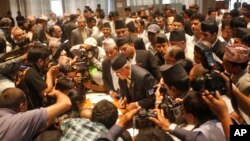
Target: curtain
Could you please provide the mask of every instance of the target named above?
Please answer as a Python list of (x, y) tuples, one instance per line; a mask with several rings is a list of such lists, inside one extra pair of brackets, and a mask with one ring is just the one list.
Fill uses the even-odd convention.
[[(11, 10), (14, 18), (15, 17), (16, 17), (17, 14), (16, 14), (18, 10), (21, 10), (22, 14), (23, 15), (27, 17), (27, 16), (32, 15), (38, 17), (40, 17), (42, 14), (48, 16), (51, 9), (50, 6), (50, 0), (9, 0), (11, 6)], [(62, 3), (64, 11), (64, 12), (75, 13), (77, 8), (80, 8), (83, 14), (84, 6), (87, 5), (94, 11), (96, 10), (97, 6), (97, 4), (101, 4), (101, 8), (104, 9), (106, 17), (109, 11), (114, 10), (114, 0), (62, 0), (63, 4)]]

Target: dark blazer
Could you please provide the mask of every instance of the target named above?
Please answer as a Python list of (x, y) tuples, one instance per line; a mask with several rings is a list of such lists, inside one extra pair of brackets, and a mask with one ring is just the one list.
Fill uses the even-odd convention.
[(160, 70), (159, 71), (159, 66), (155, 57), (155, 55), (154, 57), (150, 51), (142, 50), (136, 50), (136, 61), (137, 65), (142, 67), (152, 74), (158, 81), (160, 80), (162, 76)]
[(128, 103), (134, 102), (138, 102), (138, 103), (141, 107), (146, 109), (153, 108), (154, 106), (155, 98), (153, 90), (153, 88), (157, 83), (157, 81), (149, 72), (142, 68), (136, 65), (131, 65), (131, 83), (130, 87), (127, 86), (127, 82), (128, 81), (119, 79), (120, 93), (121, 96), (127, 98)]
[(77, 25), (73, 22), (69, 22), (65, 24), (64, 27), (65, 34), (67, 39), (70, 41), (72, 29), (73, 30), (77, 28)]
[(131, 38), (134, 44), (135, 49), (138, 50), (145, 50), (145, 48), (146, 50), (145, 45), (142, 39), (142, 38), (131, 36)]
[(217, 41), (213, 47), (212, 46), (212, 51), (222, 60), (223, 60), (223, 56), (225, 52), (227, 47), (219, 40), (217, 40)]
[(111, 68), (111, 62), (107, 57), (102, 63), (102, 73), (103, 71), (102, 80), (103, 78), (105, 88), (108, 93), (110, 90), (114, 90), (113, 81), (112, 82), (111, 70), (110, 72)]

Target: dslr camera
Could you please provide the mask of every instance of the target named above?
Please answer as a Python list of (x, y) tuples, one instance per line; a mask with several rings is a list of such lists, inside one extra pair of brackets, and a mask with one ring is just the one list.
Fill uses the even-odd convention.
[(182, 104), (181, 102), (178, 102), (174, 100), (169, 96), (165, 96), (164, 100), (163, 101), (159, 106), (160, 109), (163, 109), (164, 113), (164, 115), (168, 120), (169, 118), (170, 122), (177, 123), (181, 122), (183, 113), (183, 109)]
[(206, 89), (212, 93), (214, 93), (217, 89), (221, 94), (225, 94), (226, 92), (226, 83), (224, 79), (217, 73), (213, 70), (218, 70), (218, 65), (217, 67), (218, 61), (217, 63), (213, 57), (212, 50), (212, 49), (208, 47), (201, 42), (198, 42), (195, 46), (195, 51), (199, 52), (199, 53), (202, 57), (202, 62), (201, 62), (203, 67), (209, 70), (209, 71), (202, 76), (197, 78), (193, 80), (191, 80), (191, 87), (196, 91), (204, 90)]
[(155, 125), (155, 124), (147, 118), (152, 117), (158, 118), (157, 117), (156, 113), (153, 112), (153, 110), (150, 110), (146, 111), (146, 109), (141, 108), (138, 114), (138, 115), (135, 116), (134, 121), (134, 125), (136, 129), (143, 129), (149, 127), (154, 127)]

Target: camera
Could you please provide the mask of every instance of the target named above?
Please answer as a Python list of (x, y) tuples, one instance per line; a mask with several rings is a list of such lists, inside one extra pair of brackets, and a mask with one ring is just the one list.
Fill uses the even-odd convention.
[(181, 122), (183, 113), (183, 109), (182, 104), (181, 102), (178, 102), (174, 100), (169, 96), (166, 96), (163, 101), (159, 106), (160, 109), (163, 109), (164, 113), (164, 115), (168, 120), (169, 118), (170, 122), (177, 123)]
[(134, 120), (134, 124), (136, 129), (143, 129), (149, 127), (154, 127), (155, 125), (155, 124), (147, 118), (152, 117), (158, 118), (157, 117), (156, 113), (153, 112), (153, 110), (150, 110), (146, 111), (146, 109), (141, 108), (138, 114), (138, 115), (135, 116)]
[(203, 75), (203, 76), (195, 78), (194, 80), (191, 80), (190, 84), (194, 91), (198, 91), (205, 90), (205, 89), (213, 93), (217, 90), (222, 94), (225, 94), (226, 92), (226, 83), (224, 79), (217, 73), (213, 70), (216, 70), (218, 64), (213, 57), (212, 48), (207, 47), (203, 42), (199, 41), (195, 46), (195, 51), (196, 51), (202, 56), (202, 60), (201, 62), (203, 67), (209, 70), (208, 71), (208, 72)]
[[(168, 91), (168, 89), (166, 85), (161, 85), (159, 90), (161, 95), (162, 93), (163, 95), (164, 96)], [(148, 95), (155, 95), (155, 93), (157, 89), (159, 86), (158, 85), (154, 85), (153, 88), (148, 91)]]
[(211, 71), (207, 73), (202, 76), (195, 79), (191, 81), (191, 86), (195, 92), (196, 91), (207, 90), (213, 94), (214, 94), (217, 89), (220, 93), (221, 94), (226, 94), (226, 83), (224, 79), (217, 73), (213, 71)]
[(80, 58), (83, 60), (88, 61), (93, 58), (97, 56), (98, 54), (98, 48), (94, 47), (90, 47), (89, 49), (81, 49)]

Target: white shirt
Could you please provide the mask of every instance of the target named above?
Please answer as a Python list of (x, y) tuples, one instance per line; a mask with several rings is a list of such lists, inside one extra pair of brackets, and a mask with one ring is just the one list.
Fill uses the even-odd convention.
[(112, 68), (111, 66), (110, 69), (113, 85), (114, 87), (115, 92), (116, 91), (120, 89), (119, 82), (119, 78), (116, 74), (116, 73)]

